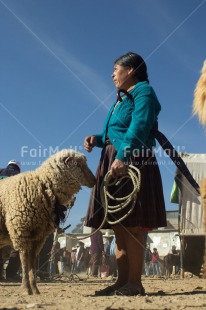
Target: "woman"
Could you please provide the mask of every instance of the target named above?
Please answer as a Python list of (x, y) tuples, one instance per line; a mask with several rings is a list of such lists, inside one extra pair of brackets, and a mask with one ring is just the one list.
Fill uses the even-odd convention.
[(159, 254), (157, 250), (157, 248), (153, 248), (152, 257), (152, 261), (153, 275), (160, 275), (159, 268)]
[[(126, 93), (123, 97), (119, 97), (112, 106), (105, 121), (102, 133), (95, 135), (87, 136), (84, 141), (84, 148), (90, 153), (95, 146), (103, 148), (99, 165), (96, 176), (98, 181), (92, 192), (88, 211), (86, 219), (86, 225), (91, 227), (98, 228), (102, 221), (104, 213), (104, 209), (101, 204), (100, 193), (100, 187), (106, 173), (109, 171), (114, 178), (127, 174), (127, 170), (128, 164), (132, 164), (141, 170), (141, 187), (137, 197), (136, 205), (132, 213), (125, 219), (119, 223), (112, 226), (116, 239), (116, 256), (118, 268), (118, 277), (116, 283), (100, 291), (95, 292), (95, 295), (110, 295), (115, 294), (132, 296), (145, 293), (141, 281), (141, 276), (144, 259), (145, 232), (154, 228), (166, 226), (166, 218), (161, 179), (158, 166), (153, 151), (155, 141), (151, 130), (161, 109), (159, 102), (152, 87), (149, 84), (146, 65), (142, 57), (134, 53), (130, 52), (116, 59), (114, 66), (114, 70), (112, 77), (116, 88)], [(119, 196), (127, 196), (133, 186), (126, 181), (127, 185), (118, 187), (118, 194), (116, 189), (113, 189), (113, 194)], [(120, 214), (110, 217), (115, 220), (122, 216), (122, 211)], [(110, 226), (107, 222), (103, 228), (109, 228)]]

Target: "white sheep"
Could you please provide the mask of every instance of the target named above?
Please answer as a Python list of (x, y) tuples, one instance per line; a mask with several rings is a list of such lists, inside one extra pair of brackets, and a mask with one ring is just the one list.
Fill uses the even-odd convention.
[(76, 193), (84, 186), (93, 187), (96, 181), (94, 176), (88, 167), (86, 161), (86, 157), (82, 154), (70, 149), (65, 149), (53, 155), (34, 171), (25, 172), (0, 181), (0, 248), (9, 245), (13, 246), (15, 250), (19, 250), (22, 267), (22, 287), (25, 292), (29, 294), (40, 294), (36, 284), (36, 258), (45, 242), (46, 238), (55, 230), (58, 216), (55, 211), (59, 205), (66, 205), (75, 193)]

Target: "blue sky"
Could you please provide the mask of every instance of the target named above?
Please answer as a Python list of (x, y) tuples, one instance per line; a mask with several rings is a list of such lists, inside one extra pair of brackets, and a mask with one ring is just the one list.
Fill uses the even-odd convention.
[[(111, 78), (114, 60), (128, 51), (138, 52), (147, 62), (150, 82), (157, 94), (162, 106), (162, 110), (159, 119), (159, 127), (178, 150), (190, 153), (205, 153), (205, 133), (197, 118), (192, 116), (193, 92), (206, 56), (205, 30), (206, 26), (206, 0), (110, 0), (103, 1), (93, 0), (60, 0), (0, 0), (0, 31), (1, 45), (0, 50), (1, 60), (0, 79), (1, 141), (0, 166), (4, 167), (10, 159), (19, 159), (22, 164), (22, 171), (34, 170), (55, 150), (72, 147), (83, 153), (84, 136), (100, 132), (109, 108), (115, 99), (116, 91)], [(178, 207), (169, 201), (175, 170), (174, 165), (162, 153), (158, 158), (162, 175), (167, 211)], [(90, 190), (84, 187), (77, 197), (76, 203), (71, 212), (67, 221), (72, 230), (86, 213)], [(88, 164), (95, 173), (101, 150), (96, 148), (92, 153), (87, 154)]]

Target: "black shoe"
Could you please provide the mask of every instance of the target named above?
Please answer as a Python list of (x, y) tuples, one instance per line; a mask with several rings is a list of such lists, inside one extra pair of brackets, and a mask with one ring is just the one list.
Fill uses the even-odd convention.
[(125, 287), (123, 287), (119, 289), (114, 291), (112, 294), (112, 295), (116, 296), (114, 295), (121, 296), (145, 296), (145, 290), (142, 286), (141, 290), (140, 290), (133, 288)]
[(95, 296), (109, 296), (116, 291), (115, 290), (112, 286), (108, 286), (110, 287), (106, 287), (106, 288), (101, 290), (95, 291)]

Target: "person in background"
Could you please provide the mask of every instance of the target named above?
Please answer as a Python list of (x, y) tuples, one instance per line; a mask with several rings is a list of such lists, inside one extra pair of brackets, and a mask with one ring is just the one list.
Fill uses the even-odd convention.
[(104, 236), (103, 234), (104, 251), (105, 255), (109, 257), (110, 255), (110, 239), (111, 237), (107, 231)]
[(180, 250), (177, 250), (175, 245), (173, 245), (171, 250), (170, 250), (168, 254), (172, 254), (176, 257), (173, 259), (173, 263), (175, 263), (175, 274), (178, 274), (180, 270)]
[(52, 276), (52, 274), (59, 274), (58, 262), (60, 261), (60, 243), (58, 241), (54, 241), (51, 251), (49, 254), (50, 254), (50, 276)]
[(150, 275), (150, 266), (152, 259), (152, 253), (150, 249), (150, 245), (148, 243), (146, 246), (145, 255), (145, 259), (144, 257), (145, 263), (145, 275), (148, 276)]
[(64, 248), (60, 248), (59, 253), (59, 254), (58, 269), (60, 274), (63, 274), (64, 270), (64, 263), (63, 256)]
[(157, 250), (157, 248), (153, 248), (152, 257), (152, 261), (151, 259), (153, 271), (153, 275), (160, 275), (159, 268), (159, 254)]
[[(142, 57), (136, 53), (128, 52), (115, 60), (112, 76), (113, 81), (117, 89), (117, 98), (113, 104), (105, 120), (102, 132), (98, 134), (93, 134), (85, 137), (84, 142), (84, 147), (86, 151), (91, 152), (94, 147), (98, 147), (102, 148), (101, 158), (97, 170), (96, 177), (97, 181), (92, 190), (88, 210), (85, 221), (85, 226), (97, 228), (103, 223), (105, 207), (101, 204), (101, 186), (105, 176), (110, 171), (112, 178), (120, 178), (127, 175), (128, 167), (131, 164), (140, 170), (141, 174), (141, 183), (140, 190), (137, 196), (133, 211), (124, 219), (119, 223), (116, 222), (129, 212), (131, 204), (117, 213), (113, 213), (108, 216), (108, 220), (116, 224), (109, 224), (107, 220), (101, 229), (113, 229), (116, 239), (116, 256), (118, 268), (118, 277), (116, 283), (104, 289), (95, 292), (95, 296), (112, 295), (129, 296), (144, 295), (145, 291), (141, 279), (142, 272), (144, 261), (145, 239), (145, 232), (157, 228), (166, 226), (166, 215), (161, 176), (154, 152), (155, 140), (153, 129), (157, 122), (161, 106), (157, 97), (152, 87), (150, 86), (148, 78), (147, 67)], [(130, 194), (133, 190), (133, 183), (127, 179), (122, 181), (119, 186), (110, 186), (110, 194), (116, 197), (123, 198)], [(117, 204), (114, 200), (110, 199), (110, 204)]]
[(84, 244), (83, 242), (78, 242), (76, 246), (77, 247), (76, 256), (76, 271), (78, 272), (82, 272), (84, 269), (84, 255), (85, 251)]
[(114, 277), (117, 277), (117, 268), (116, 251), (116, 240), (115, 236), (113, 236), (110, 246), (110, 254), (109, 258), (110, 262), (110, 275)]
[(174, 255), (179, 255), (179, 251), (177, 250), (175, 245), (173, 245), (172, 248), (171, 253)]
[(5, 281), (6, 276), (5, 272), (6, 274), (6, 266), (8, 265), (9, 259), (11, 256), (11, 247), (9, 246), (5, 246), (5, 247), (0, 249), (0, 282)]
[(104, 252), (104, 247), (102, 233), (100, 230), (98, 231), (90, 237), (91, 243), (90, 249), (91, 259), (91, 275), (94, 277), (98, 277), (99, 268), (101, 264), (101, 261), (102, 255)]
[(19, 161), (15, 160), (10, 160), (8, 163), (6, 168), (1, 168), (0, 171), (0, 179), (4, 179), (2, 178), (13, 176), (19, 174), (21, 171), (21, 165)]
[(62, 259), (63, 267), (62, 265), (62, 270), (63, 274), (65, 272), (69, 272), (71, 269), (71, 253), (65, 248), (67, 247), (63, 248)]
[[(21, 281), (21, 277), (18, 274), (18, 273), (20, 266), (20, 259), (18, 251), (15, 250), (11, 248), (10, 256), (8, 264), (6, 270), (5, 275), (7, 280), (12, 281)], [(21, 165), (19, 161), (15, 160), (10, 160), (8, 163), (6, 168), (1, 168), (0, 171), (0, 180), (9, 177), (11, 177), (20, 173), (21, 171)], [(4, 261), (2, 258), (4, 250), (5, 249), (0, 249), (0, 276), (2, 279), (2, 273)]]
[(90, 249), (90, 244), (88, 247), (88, 244), (85, 248), (84, 259), (84, 263), (87, 275), (90, 275), (91, 266), (90, 265), (91, 258)]
[(111, 237), (109, 233), (107, 231), (103, 236), (104, 252), (103, 251), (102, 257), (100, 269), (100, 272), (101, 278), (104, 278), (109, 276), (110, 260), (109, 261), (110, 253), (110, 241)]
[(71, 254), (71, 273), (74, 273), (76, 270), (76, 254), (77, 248), (76, 247), (72, 247)]
[(49, 269), (50, 267), (50, 261), (48, 260), (48, 256), (50, 255), (54, 240), (54, 235), (53, 233), (49, 235), (44, 244), (38, 256), (37, 272), (38, 277), (42, 280), (46, 278), (47, 278)]

